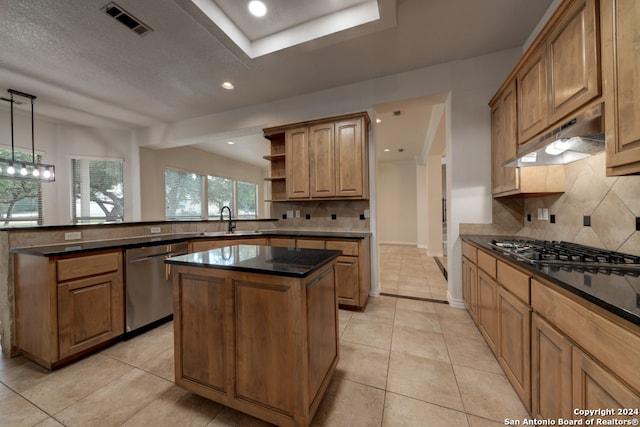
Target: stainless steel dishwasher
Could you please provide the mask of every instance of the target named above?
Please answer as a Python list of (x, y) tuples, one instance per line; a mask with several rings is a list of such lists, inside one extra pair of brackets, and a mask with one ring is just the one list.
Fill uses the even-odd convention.
[(153, 245), (144, 247), (125, 250), (126, 264), (125, 268), (126, 308), (125, 315), (126, 323), (125, 338), (129, 337), (171, 319), (173, 312), (173, 305), (172, 286), (170, 274), (170, 266), (164, 263), (164, 259), (173, 256), (188, 254), (188, 243), (183, 243)]

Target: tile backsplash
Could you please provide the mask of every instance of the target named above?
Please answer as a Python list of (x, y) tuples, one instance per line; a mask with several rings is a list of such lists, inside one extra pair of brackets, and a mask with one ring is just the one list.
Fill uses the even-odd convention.
[[(461, 228), (462, 233), (489, 234), (511, 234), (546, 240), (562, 240), (636, 255), (640, 255), (640, 233), (636, 230), (640, 215), (640, 176), (607, 177), (605, 171), (606, 153), (601, 153), (579, 161), (566, 165), (566, 193), (515, 199), (493, 200), (493, 225), (469, 224)], [(549, 220), (538, 220), (538, 209), (548, 209)], [(552, 214), (555, 222), (550, 221)]]
[(370, 223), (369, 218), (363, 218), (366, 210), (370, 209), (369, 201), (347, 201), (316, 201), (294, 202), (281, 202), (273, 203), (271, 209), (271, 216), (278, 219), (276, 226), (280, 228), (310, 229), (344, 231), (369, 231)]

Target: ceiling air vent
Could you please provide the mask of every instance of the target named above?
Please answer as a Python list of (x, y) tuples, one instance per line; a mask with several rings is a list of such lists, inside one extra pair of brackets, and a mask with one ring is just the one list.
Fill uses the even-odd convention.
[(393, 114), (394, 116), (398, 116), (402, 115), (402, 111), (401, 110), (397, 110), (393, 112)]
[(101, 9), (109, 15), (123, 24), (139, 35), (142, 36), (149, 32), (153, 30), (132, 15), (114, 2), (110, 2), (105, 6)]

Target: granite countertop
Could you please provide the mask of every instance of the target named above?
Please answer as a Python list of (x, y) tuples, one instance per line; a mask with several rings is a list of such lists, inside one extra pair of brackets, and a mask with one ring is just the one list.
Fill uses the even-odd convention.
[(473, 235), (460, 235), (461, 239), (480, 247), (495, 256), (530, 272), (532, 276), (541, 278), (551, 282), (586, 300), (591, 302), (608, 311), (639, 326), (640, 326), (640, 270), (636, 269), (575, 268), (540, 264), (530, 264), (518, 260), (495, 249), (491, 244), (491, 239), (527, 239), (526, 237)]
[(168, 264), (229, 270), (235, 271), (292, 277), (304, 278), (341, 255), (341, 251), (331, 250), (292, 248), (251, 245), (233, 245), (227, 247), (173, 257), (164, 261)]
[(252, 237), (291, 237), (332, 238), (360, 240), (370, 236), (371, 232), (346, 232), (328, 231), (276, 230), (248, 231), (241, 231), (230, 234), (219, 232), (204, 233), (200, 232), (173, 234), (153, 235), (85, 242), (80, 241), (61, 244), (16, 248), (11, 248), (9, 252), (23, 254), (41, 256), (56, 256), (110, 249), (128, 249), (156, 245), (177, 243), (191, 240), (204, 239), (228, 239)]

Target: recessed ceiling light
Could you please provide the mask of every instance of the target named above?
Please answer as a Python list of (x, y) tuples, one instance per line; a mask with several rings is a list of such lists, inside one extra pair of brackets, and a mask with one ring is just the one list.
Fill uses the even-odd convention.
[(232, 83), (228, 82), (224, 82), (220, 85), (225, 89), (230, 90), (234, 89), (234, 85)]
[(232, 141), (227, 141), (227, 144), (229, 145), (233, 145), (236, 143)]
[(262, 1), (256, 0), (249, 2), (248, 7), (250, 13), (257, 17), (261, 17), (265, 15), (267, 13), (267, 9), (265, 4)]
[(376, 123), (380, 123), (383, 121), (379, 118), (376, 118)]
[(389, 148), (385, 148), (384, 151), (384, 152), (388, 152), (391, 150)]

